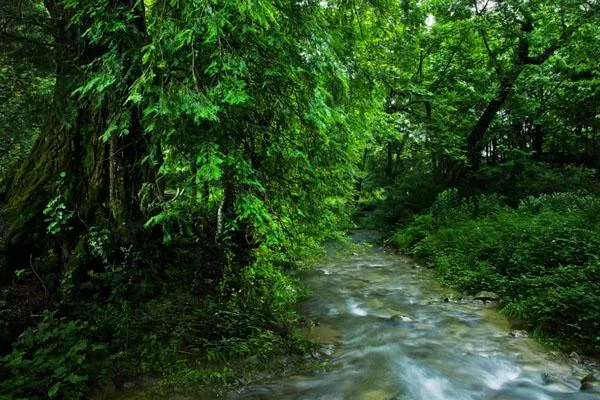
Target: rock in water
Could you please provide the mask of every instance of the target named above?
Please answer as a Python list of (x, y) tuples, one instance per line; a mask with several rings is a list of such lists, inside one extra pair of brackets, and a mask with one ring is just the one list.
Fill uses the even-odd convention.
[(388, 319), (391, 321), (397, 321), (408, 322), (413, 320), (410, 317), (402, 315), (396, 314), (394, 315), (393, 315)]
[(580, 390), (583, 391), (595, 393), (600, 393), (600, 380), (593, 375), (594, 374), (589, 374), (581, 379), (581, 385)]
[(476, 294), (473, 299), (476, 300), (480, 300), (484, 302), (485, 303), (488, 301), (492, 302), (496, 302), (499, 301), (500, 297), (495, 293), (486, 291), (483, 291)]
[(524, 330), (514, 330), (510, 332), (509, 331), (509, 335), (516, 338), (526, 338), (528, 337), (528, 333)]

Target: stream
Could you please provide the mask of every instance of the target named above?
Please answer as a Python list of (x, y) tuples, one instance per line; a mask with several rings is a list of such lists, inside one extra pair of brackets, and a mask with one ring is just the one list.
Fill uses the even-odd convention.
[[(494, 400), (600, 399), (600, 391), (581, 391), (581, 378), (593, 372), (562, 354), (548, 349), (522, 334), (512, 335), (510, 324), (495, 308), (494, 304), (477, 301), (445, 301), (451, 291), (437, 284), (431, 270), (417, 265), (415, 261), (366, 243), (375, 239), (372, 232), (355, 232), (351, 239), (358, 244), (352, 249), (330, 249), (316, 268), (303, 274), (302, 278), (312, 293), (300, 306), (301, 313), (316, 324), (306, 331), (310, 339), (321, 344), (321, 353), (329, 359), (328, 368), (303, 375), (286, 376), (243, 387), (224, 395), (226, 400)], [(186, 395), (169, 397), (174, 399), (199, 400), (215, 399), (214, 395), (186, 391)]]
[[(363, 246), (358, 249), (326, 256), (315, 270), (307, 274), (305, 281), (313, 293), (302, 305), (303, 314), (319, 323), (308, 332), (311, 338), (323, 344), (323, 349), (331, 355), (329, 371), (303, 376), (292, 376), (257, 386), (250, 386), (229, 395), (228, 399), (282, 400), (287, 399), (326, 400), (487, 399), (600, 399), (600, 394), (580, 391), (580, 379), (590, 372), (561, 354), (547, 350), (530, 338), (510, 336), (511, 326), (491, 305), (480, 302), (444, 302), (444, 295), (449, 292), (436, 284), (431, 270), (419, 267), (411, 259), (398, 256), (376, 247)], [(369, 233), (354, 233), (354, 242), (369, 240)]]

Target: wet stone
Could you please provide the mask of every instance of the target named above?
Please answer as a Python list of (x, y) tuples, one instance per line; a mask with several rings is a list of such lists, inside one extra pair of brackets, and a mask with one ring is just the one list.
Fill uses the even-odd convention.
[(487, 291), (483, 291), (478, 293), (472, 298), (475, 300), (479, 300), (485, 302), (483, 303), (490, 302), (498, 302), (500, 298), (496, 293)]
[(409, 317), (404, 315), (397, 314), (390, 316), (389, 320), (395, 322), (409, 322), (413, 320)]
[(597, 377), (592, 374), (587, 375), (581, 379), (581, 385), (580, 390), (582, 391), (596, 393), (600, 393), (600, 381)]
[(524, 330), (514, 330), (510, 332), (509, 331), (509, 336), (511, 336), (515, 338), (527, 338), (529, 337), (527, 332)]
[(575, 352), (571, 352), (568, 357), (576, 363), (581, 363), (582, 360), (580, 356)]
[(316, 349), (311, 354), (312, 358), (319, 360), (322, 359), (327, 358), (332, 356), (334, 351), (334, 345), (332, 344), (322, 344)]

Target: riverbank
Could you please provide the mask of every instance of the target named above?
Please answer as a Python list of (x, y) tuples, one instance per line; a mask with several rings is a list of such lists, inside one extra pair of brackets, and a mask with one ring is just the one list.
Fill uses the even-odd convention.
[[(224, 399), (248, 400), (327, 399), (335, 400), (434, 399), (452, 400), (502, 398), (597, 399), (598, 393), (581, 391), (581, 379), (596, 372), (588, 366), (576, 363), (560, 352), (548, 349), (531, 338), (510, 334), (513, 329), (505, 316), (499, 313), (492, 303), (445, 301), (453, 291), (436, 282), (434, 271), (419, 266), (412, 258), (399, 256), (389, 249), (364, 244), (348, 249), (329, 249), (314, 269), (303, 273), (302, 278), (312, 294), (301, 303), (299, 311), (305, 319), (313, 322), (307, 329), (308, 336), (321, 344), (329, 361), (324, 369), (297, 372), (291, 375), (265, 377), (261, 383), (253, 382), (221, 394)], [(185, 388), (174, 394), (163, 393), (161, 398), (205, 400), (214, 398), (194, 388)], [(119, 399), (150, 398), (128, 395)], [(355, 236), (365, 238), (371, 234), (362, 232)]]
[(566, 352), (597, 356), (600, 352), (600, 222), (600, 198), (569, 193), (560, 193), (527, 198), (516, 208), (505, 207), (495, 196), (484, 196), (474, 199), (460, 199), (455, 191), (450, 190), (441, 194), (429, 212), (415, 217), (411, 223), (395, 232), (391, 240), (392, 244), (401, 251), (426, 260), (435, 266), (436, 275), (443, 282), (463, 293), (472, 295), (481, 291), (490, 291), (498, 294), (502, 311), (506, 314), (524, 321), (526, 329), (537, 338)]

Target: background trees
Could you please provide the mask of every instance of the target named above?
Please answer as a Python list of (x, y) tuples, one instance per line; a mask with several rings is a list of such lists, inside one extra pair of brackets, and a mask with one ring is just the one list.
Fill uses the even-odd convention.
[(598, 161), (588, 153), (598, 145), (598, 70), (589, 64), (599, 50), (597, 2), (429, 1), (416, 8), (420, 16), (412, 25), (414, 47), (400, 46), (390, 53), (381, 53), (382, 60), (391, 64), (402, 54), (412, 61), (395, 61), (402, 68), (389, 68), (385, 74), (387, 123), (406, 133), (400, 155), (390, 151), (390, 141), (378, 141), (368, 163), (371, 178), (363, 202), (363, 210), (376, 209), (364, 219), (377, 227), (389, 222), (397, 227), (391, 242), (403, 250), (431, 261), (442, 280), (467, 294), (487, 289), (501, 294), (503, 311), (518, 318), (528, 330), (565, 349), (598, 353), (600, 346), (597, 329), (598, 308), (580, 305), (595, 303), (598, 297), (597, 260), (600, 249), (596, 240), (600, 231), (597, 218), (598, 208)]
[[(406, 18), (396, 18), (393, 25), (385, 27), (383, 51), (377, 53), (376, 71), (385, 91), (387, 117), (381, 117), (399, 139), (382, 141), (375, 147), (371, 170), (377, 184), (399, 182), (388, 187), (394, 205), (404, 201), (407, 179), (416, 172), (430, 176), (431, 185), (451, 186), (464, 184), (481, 191), (484, 186), (510, 180), (520, 167), (508, 167), (525, 162), (531, 167), (535, 161), (548, 162), (553, 168), (571, 164), (595, 166), (596, 162), (586, 155), (597, 145), (596, 99), (598, 90), (597, 73), (590, 66), (591, 54), (598, 51), (597, 29), (598, 7), (594, 2), (533, 2), (429, 1), (418, 4), (408, 4), (401, 12)], [(420, 204), (427, 204), (434, 198), (413, 187), (426, 200)], [(577, 91), (579, 98), (572, 97)]]

